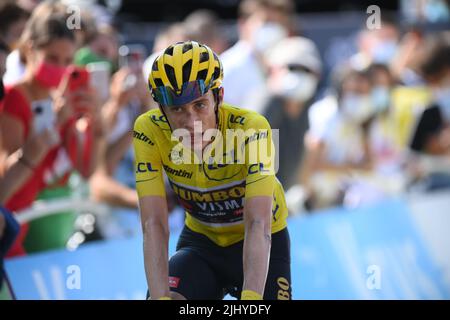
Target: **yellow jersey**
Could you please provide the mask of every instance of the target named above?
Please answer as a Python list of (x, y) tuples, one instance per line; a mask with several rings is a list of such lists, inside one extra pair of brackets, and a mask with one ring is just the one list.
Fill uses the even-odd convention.
[(218, 110), (218, 129), (210, 144), (204, 149), (201, 161), (191, 150), (183, 147), (179, 140), (174, 138), (166, 118), (159, 109), (153, 109), (139, 116), (134, 123), (133, 140), (135, 153), (136, 187), (139, 197), (152, 196), (165, 196), (165, 190), (162, 169), (166, 174), (170, 184), (186, 214), (185, 224), (194, 231), (203, 234), (220, 246), (229, 246), (244, 239), (244, 223), (243, 219), (245, 200), (257, 196), (272, 196), (272, 234), (285, 228), (288, 213), (282, 186), (275, 176), (274, 163), (274, 146), (272, 142), (272, 131), (268, 122), (263, 116), (255, 112), (239, 108), (223, 103)]

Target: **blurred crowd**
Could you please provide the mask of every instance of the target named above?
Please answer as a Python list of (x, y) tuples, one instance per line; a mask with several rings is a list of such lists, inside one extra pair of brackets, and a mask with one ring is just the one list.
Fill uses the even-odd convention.
[[(19, 235), (9, 251), (9, 256), (63, 247), (75, 248), (86, 239), (120, 238), (140, 233), (138, 201), (134, 186), (134, 157), (131, 144), (133, 123), (138, 115), (157, 106), (151, 98), (146, 81), (154, 59), (167, 46), (178, 41), (193, 40), (207, 44), (220, 55), (224, 68), (225, 102), (262, 113), (268, 119), (278, 140), (278, 177), (285, 189), (290, 213), (311, 212), (331, 206), (357, 207), (410, 192), (429, 192), (450, 187), (450, 31), (428, 32), (417, 26), (402, 29), (396, 16), (382, 13), (380, 27), (370, 30), (363, 21), (354, 43), (342, 43), (349, 48), (356, 48), (350, 57), (337, 61), (330, 72), (325, 72), (323, 57), (313, 38), (305, 37), (300, 30), (293, 0), (243, 0), (239, 4), (236, 26), (238, 39), (234, 42), (227, 38), (217, 15), (209, 10), (196, 10), (180, 21), (158, 30), (150, 53), (142, 43), (128, 43), (115, 24), (111, 13), (89, 3), (81, 7), (79, 22), (68, 8), (69, 1), (2, 1), (0, 5), (0, 101), (0, 203), (6, 211), (0, 216), (0, 238), (11, 238), (5, 226), (10, 220), (7, 211), (17, 214), (40, 201), (48, 202), (72, 197), (83, 188), (82, 199), (105, 203), (112, 209), (105, 215), (67, 211), (22, 224)], [(179, 231), (183, 224), (184, 213), (178, 206), (171, 190), (167, 188), (171, 229)], [(440, 18), (448, 20), (448, 2), (437, 1), (442, 4)]]

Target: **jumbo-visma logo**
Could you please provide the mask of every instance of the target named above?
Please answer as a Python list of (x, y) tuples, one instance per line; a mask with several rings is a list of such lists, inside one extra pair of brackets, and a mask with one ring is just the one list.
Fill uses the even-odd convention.
[(151, 163), (149, 162), (139, 162), (136, 166), (136, 173), (154, 172), (158, 172), (160, 170), (153, 168)]

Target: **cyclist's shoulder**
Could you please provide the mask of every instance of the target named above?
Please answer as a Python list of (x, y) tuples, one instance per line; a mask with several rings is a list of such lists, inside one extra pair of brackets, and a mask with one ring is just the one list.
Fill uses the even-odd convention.
[(135, 121), (134, 127), (135, 131), (148, 131), (158, 129), (158, 128), (163, 130), (170, 129), (166, 118), (158, 107), (145, 112), (140, 115)]
[(240, 128), (244, 130), (251, 129), (266, 128), (270, 127), (266, 118), (262, 115), (255, 111), (250, 110), (241, 108), (225, 103), (223, 103), (221, 107), (222, 109), (222, 113), (224, 116), (226, 127), (235, 129)]

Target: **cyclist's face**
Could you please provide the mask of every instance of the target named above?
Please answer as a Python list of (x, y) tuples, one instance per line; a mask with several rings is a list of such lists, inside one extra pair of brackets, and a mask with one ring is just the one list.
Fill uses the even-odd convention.
[[(189, 132), (192, 143), (194, 142), (194, 133), (197, 135), (203, 135), (206, 130), (216, 128), (215, 102), (214, 95), (210, 89), (205, 95), (187, 104), (179, 106), (164, 107), (164, 111), (173, 130), (180, 129), (184, 129)], [(201, 147), (204, 148), (209, 142), (203, 142)]]

